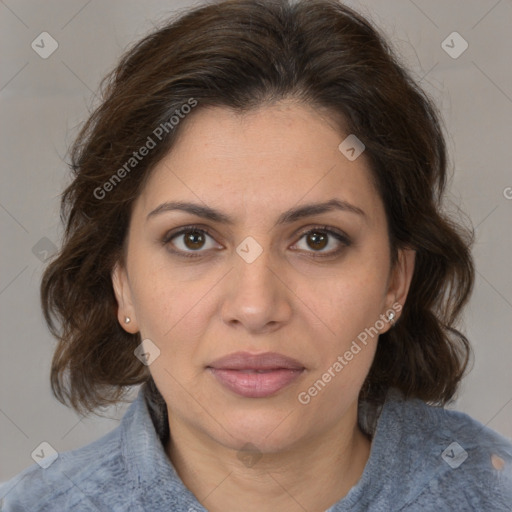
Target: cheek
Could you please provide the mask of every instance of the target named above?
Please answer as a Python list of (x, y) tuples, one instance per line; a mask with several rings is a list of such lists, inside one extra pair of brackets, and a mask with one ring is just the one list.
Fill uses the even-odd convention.
[(348, 263), (334, 278), (314, 281), (310, 280), (304, 282), (302, 288), (298, 292), (299, 296), (309, 298), (306, 302), (311, 305), (311, 310), (315, 312), (325, 327), (326, 332), (331, 335), (327, 338), (333, 340), (335, 345), (344, 344), (349, 342), (365, 329), (375, 324), (383, 310), (386, 292), (386, 286), (388, 277), (386, 263), (377, 259), (364, 259), (360, 257), (354, 257), (352, 262)]
[(339, 413), (356, 397), (368, 373), (375, 355), (378, 338), (378, 330), (375, 326), (383, 312), (382, 308), (386, 279), (379, 272), (375, 272), (375, 267), (365, 267), (366, 272), (348, 273), (344, 278), (323, 286), (310, 287), (309, 292), (312, 299), (311, 306), (322, 320), (310, 335), (317, 355), (315, 366), (300, 391), (299, 402), (303, 404), (311, 402), (317, 411), (321, 409), (326, 421), (334, 421)]
[(184, 279), (182, 273), (158, 262), (151, 263), (147, 260), (148, 264), (133, 269), (137, 279), (133, 286), (133, 300), (142, 337), (151, 339), (162, 351), (170, 356), (181, 356), (194, 350), (195, 345), (194, 340), (199, 338), (204, 329), (205, 320), (209, 315), (208, 290), (212, 289), (218, 280), (211, 276), (204, 276), (199, 279)]

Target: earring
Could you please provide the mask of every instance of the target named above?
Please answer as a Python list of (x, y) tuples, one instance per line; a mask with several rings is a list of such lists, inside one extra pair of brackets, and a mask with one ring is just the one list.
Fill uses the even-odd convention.
[(388, 321), (391, 323), (392, 327), (395, 323), (395, 314), (392, 310), (388, 315)]
[(129, 324), (131, 321), (130, 317), (126, 316), (125, 317), (124, 322), (127, 324)]

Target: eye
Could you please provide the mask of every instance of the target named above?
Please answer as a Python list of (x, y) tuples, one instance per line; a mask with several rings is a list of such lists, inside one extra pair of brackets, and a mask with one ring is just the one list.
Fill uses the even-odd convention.
[[(335, 256), (342, 252), (344, 248), (351, 245), (351, 241), (347, 235), (342, 232), (335, 231), (327, 226), (316, 227), (307, 231), (301, 235), (299, 242), (304, 239), (305, 246), (298, 248), (301, 250), (312, 253), (312, 257), (322, 257)], [(323, 250), (330, 247), (330, 250)], [(314, 250), (313, 251), (309, 250), (308, 247)]]
[[(207, 229), (194, 226), (187, 226), (171, 232), (165, 235), (162, 241), (163, 245), (168, 247), (169, 251), (179, 256), (191, 258), (198, 257), (208, 250), (215, 248), (215, 244), (213, 244), (213, 238)], [(299, 242), (304, 239), (306, 247), (297, 247), (302, 251), (310, 253), (312, 257), (320, 258), (325, 257), (332, 257), (337, 255), (343, 251), (343, 249), (351, 245), (351, 241), (345, 233), (336, 231), (326, 226), (321, 226), (310, 229), (302, 234), (298, 242), (292, 248), (299, 246)], [(208, 239), (210, 239), (210, 243), (208, 246)], [(330, 247), (330, 250), (323, 250)]]
[[(195, 253), (202, 253), (201, 248), (206, 250), (214, 248), (214, 244), (207, 245), (208, 239), (214, 240), (206, 229), (193, 226), (189, 226), (167, 234), (162, 241), (163, 244), (167, 246), (171, 245), (177, 248), (176, 250), (169, 248), (170, 251), (184, 257), (197, 257), (202, 254), (192, 254)], [(172, 241), (176, 239), (176, 243)]]

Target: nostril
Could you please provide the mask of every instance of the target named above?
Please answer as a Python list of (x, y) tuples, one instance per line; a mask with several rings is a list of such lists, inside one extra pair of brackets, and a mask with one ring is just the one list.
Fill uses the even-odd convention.
[(495, 454), (494, 453), (491, 457), (491, 462), (493, 466), (495, 469), (500, 471), (504, 468), (505, 462), (502, 458)]

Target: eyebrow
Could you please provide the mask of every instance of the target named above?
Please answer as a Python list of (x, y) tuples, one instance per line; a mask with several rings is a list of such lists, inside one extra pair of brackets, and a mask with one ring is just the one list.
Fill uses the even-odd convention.
[[(276, 226), (286, 224), (292, 223), (303, 218), (336, 210), (342, 211), (359, 215), (366, 218), (365, 212), (360, 208), (345, 201), (337, 199), (332, 199), (325, 202), (308, 204), (290, 209), (281, 214), (276, 222)], [(173, 202), (164, 202), (149, 213), (146, 220), (166, 212), (178, 210), (187, 212), (211, 221), (228, 225), (235, 225), (234, 219), (226, 214), (214, 209), (210, 207), (188, 202)]]

